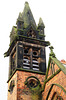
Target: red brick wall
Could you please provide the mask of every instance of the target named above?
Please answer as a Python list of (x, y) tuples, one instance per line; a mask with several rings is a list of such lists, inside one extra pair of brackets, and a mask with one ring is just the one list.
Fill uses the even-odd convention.
[[(42, 75), (34, 73), (21, 71), (16, 71), (16, 72), (8, 83), (8, 90), (10, 85), (11, 80), (15, 80), (15, 86), (13, 90), (13, 93), (8, 92), (8, 100), (33, 100), (31, 98), (31, 94), (29, 90), (24, 84), (24, 83), (27, 78), (27, 77), (32, 76), (38, 77), (37, 78), (41, 81), (39, 82), (43, 85), (45, 79), (45, 75)], [(51, 84), (55, 83), (59, 84), (65, 88), (66, 90), (66, 75), (61, 71), (49, 81), (46, 83), (45, 91), (42, 93), (43, 97), (43, 99), (41, 100), (46, 100), (47, 95), (49, 90), (51, 86)], [(63, 99), (64, 100), (66, 100), (66, 96), (62, 89), (57, 86), (54, 85), (51, 92), (48, 100), (51, 100), (52, 97), (55, 92), (59, 94)], [(53, 74), (51, 74), (51, 69), (49, 69), (48, 77), (49, 77)], [(55, 71), (57, 71), (59, 69), (57, 65), (55, 65)], [(39, 100), (37, 98), (36, 96), (36, 100)], [(23, 91), (24, 90), (26, 91)]]
[[(51, 86), (51, 84), (55, 83), (59, 84), (65, 88), (66, 90), (66, 76), (61, 70), (60, 73), (59, 73), (55, 76), (49, 81), (46, 83), (45, 92), (44, 90), (43, 97), (44, 99), (42, 100), (46, 100), (47, 95), (49, 90)], [(59, 94), (63, 99), (64, 100), (66, 100), (66, 95), (63, 91), (62, 89), (57, 86), (54, 85), (51, 92), (48, 100), (51, 100), (52, 97), (55, 92)], [(49, 74), (51, 74), (51, 70), (50, 68), (48, 77), (52, 75)], [(59, 69), (57, 65), (55, 65), (55, 70)]]
[[(23, 100), (21, 99), (26, 100), (32, 100), (31, 97), (31, 93), (30, 93), (28, 88), (26, 88), (26, 85), (25, 87), (24, 83), (27, 78), (27, 77), (32, 76), (33, 76), (37, 77), (40, 81), (42, 85), (44, 83), (45, 75), (42, 75), (34, 73), (27, 72), (17, 71), (17, 81), (18, 79), (17, 84), (17, 100)], [(24, 89), (25, 91), (26, 92), (23, 91)], [(36, 99), (37, 100), (37, 96)]]
[[(16, 72), (8, 83), (8, 90), (10, 85), (11, 80), (15, 80), (15, 86), (12, 93), (8, 92), (8, 100), (32, 100), (31, 97), (32, 99), (30, 91), (29, 90), (24, 84), (24, 83), (27, 78), (27, 77), (32, 76), (38, 77), (37, 78), (41, 81), (39, 82), (43, 85), (45, 79), (45, 75), (38, 74), (29, 72), (20, 71), (16, 71)], [(36, 99), (37, 100), (37, 96)], [(25, 91), (24, 92), (24, 90), (25, 90)]]
[(8, 83), (8, 89), (9, 91), (10, 83), (12, 80), (15, 80), (15, 87), (13, 88), (13, 92), (12, 93), (8, 92), (8, 99), (6, 100), (17, 100), (17, 74), (15, 73), (14, 75)]

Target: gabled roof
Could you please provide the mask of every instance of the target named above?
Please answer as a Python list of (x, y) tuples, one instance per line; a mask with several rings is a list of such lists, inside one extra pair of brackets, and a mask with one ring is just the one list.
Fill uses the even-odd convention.
[[(53, 51), (53, 47), (51, 45), (50, 50), (51, 50), (49, 58), (54, 61), (55, 64), (62, 70), (65, 75), (66, 73), (66, 69), (63, 65), (56, 57)], [(50, 61), (49, 63), (51, 63)], [(49, 67), (49, 66), (48, 65), (48, 67)]]
[(63, 72), (65, 75), (66, 73), (66, 69), (62, 63), (61, 65), (61, 63), (57, 58), (51, 57), (50, 57), (57, 65)]
[(36, 28), (36, 25), (33, 15), (29, 6), (28, 2), (25, 2), (25, 6), (23, 12), (21, 14), (20, 12), (17, 20), (20, 21), (24, 22), (24, 26), (25, 28), (32, 23)]

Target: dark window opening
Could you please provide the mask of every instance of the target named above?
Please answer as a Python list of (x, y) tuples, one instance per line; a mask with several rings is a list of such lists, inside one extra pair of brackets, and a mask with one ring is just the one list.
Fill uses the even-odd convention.
[(29, 55), (30, 53), (30, 47), (24, 47), (24, 54), (25, 54)]
[(9, 90), (8, 90), (11, 94), (13, 91), (13, 89), (15, 85), (15, 81), (13, 79), (10, 83)]
[(37, 55), (37, 51), (36, 53), (34, 50), (33, 55)]
[(30, 34), (29, 37), (32, 37), (32, 34)]
[(43, 39), (43, 37), (40, 37), (40, 39)]
[(27, 34), (28, 37), (36, 38), (36, 36), (35, 32), (31, 29)]
[(23, 23), (20, 22), (19, 24), (21, 25)]
[(36, 80), (32, 79), (30, 81), (29, 79), (28, 86), (28, 87), (32, 87), (33, 88), (37, 87), (38, 83)]
[(22, 26), (23, 28), (24, 22), (19, 22), (19, 27), (21, 30)]
[(25, 48), (24, 53), (28, 53), (28, 50), (26, 49)]
[(32, 32), (32, 30), (29, 31)]
[(24, 59), (28, 59), (28, 57), (24, 57)]

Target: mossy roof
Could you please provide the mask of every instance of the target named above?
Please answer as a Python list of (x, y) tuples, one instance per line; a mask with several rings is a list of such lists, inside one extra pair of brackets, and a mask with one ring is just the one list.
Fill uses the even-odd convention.
[(42, 27), (42, 25), (45, 29), (45, 26), (43, 22), (42, 18), (39, 19), (38, 27)]
[(17, 26), (13, 26), (12, 29), (10, 36), (13, 34), (17, 34)]
[(66, 69), (63, 65), (56, 57), (55, 53), (53, 51), (54, 47), (53, 49), (53, 46), (51, 46), (49, 47), (51, 52), (50, 51), (49, 57), (49, 61), (47, 71), (47, 76), (48, 74), (49, 69), (51, 61), (51, 60), (58, 66), (61, 71), (63, 71), (64, 74), (66, 74)]
[(17, 21), (21, 21), (24, 22), (24, 26), (25, 28), (31, 24), (32, 23), (36, 28), (36, 25), (33, 15), (29, 6), (28, 2), (25, 2), (25, 6), (23, 11), (24, 12), (20, 13), (19, 14)]
[[(55, 53), (53, 51), (54, 47), (53, 49), (53, 46), (51, 46), (49, 47), (51, 52), (50, 52), (49, 56), (50, 54), (50, 59), (53, 60), (56, 65), (62, 70), (65, 75), (66, 73), (66, 69), (63, 65), (56, 57)], [(51, 62), (50, 61), (50, 63), (51, 63)]]
[(55, 57), (50, 56), (52, 57), (51, 58), (57, 65), (63, 72), (65, 75), (66, 73), (66, 69), (60, 61)]

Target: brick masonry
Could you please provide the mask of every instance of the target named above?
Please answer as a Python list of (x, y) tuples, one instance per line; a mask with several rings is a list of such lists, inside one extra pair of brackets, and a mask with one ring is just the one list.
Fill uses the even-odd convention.
[[(55, 76), (49, 81), (46, 83), (45, 92), (44, 90), (43, 96), (43, 100), (46, 100), (47, 95), (49, 90), (51, 86), (51, 84), (55, 83), (58, 84), (60, 84), (66, 91), (66, 76), (61, 70), (60, 73), (59, 73)], [(63, 91), (62, 89), (57, 86), (54, 85), (51, 92), (49, 96), (49, 99), (47, 100), (52, 100), (53, 94), (56, 93), (62, 97), (64, 99), (62, 100), (66, 100), (66, 95)], [(51, 75), (51, 70), (50, 68), (48, 75), (49, 78)], [(55, 70), (57, 71), (59, 69), (57, 65), (55, 65)], [(54, 98), (53, 100), (55, 100)]]
[[(32, 76), (38, 77), (37, 78), (41, 81), (39, 82), (43, 85), (45, 79), (45, 75), (43, 75), (35, 73), (28, 72), (22, 71), (16, 71), (16, 72), (13, 76), (8, 83), (8, 90), (10, 85), (11, 80), (15, 80), (15, 86), (12, 92), (8, 92), (8, 100), (36, 100), (31, 98), (33, 97), (32, 96), (30, 91), (28, 87), (27, 89), (27, 85), (26, 87), (24, 83), (27, 78), (27, 77)], [(51, 84), (56, 83), (57, 84), (61, 84), (59, 85), (63, 86), (63, 87), (66, 91), (66, 76), (61, 70), (59, 73), (46, 83), (45, 89), (43, 93), (42, 94), (42, 98), (43, 96), (42, 100), (46, 100), (47, 95), (49, 90), (51, 86)], [(64, 99), (62, 100), (66, 100), (66, 95), (63, 91), (62, 89), (57, 86), (54, 85), (51, 92), (49, 96), (49, 99), (47, 100), (52, 100), (52, 98), (54, 94), (55, 93), (56, 93), (62, 97)], [(51, 68), (49, 69), (48, 78), (52, 75), (51, 70)], [(55, 65), (55, 71), (57, 71), (59, 69), (57, 65)], [(39, 100), (37, 96), (36, 94), (36, 99), (37, 100)]]
[[(41, 84), (43, 85), (45, 79), (45, 75), (40, 75), (41, 74), (31, 73), (32, 72), (16, 71), (16, 73), (14, 74), (14, 76), (11, 78), (11, 80), (9, 81), (9, 83), (8, 83), (8, 89), (10, 85), (11, 80), (15, 80), (15, 86), (12, 93), (8, 92), (8, 100), (32, 100), (31, 93), (29, 90), (26, 85), (26, 87), (24, 83), (25, 81), (29, 76), (34, 76), (37, 77), (40, 81)], [(38, 98), (38, 97), (35, 97)], [(36, 96), (38, 96), (36, 95)], [(36, 99), (37, 100), (37, 99)]]
[(8, 92), (8, 100), (17, 100), (17, 74), (16, 72), (8, 83), (8, 89), (9, 91), (10, 82), (13, 80), (15, 80), (15, 86), (13, 90), (13, 92)]

